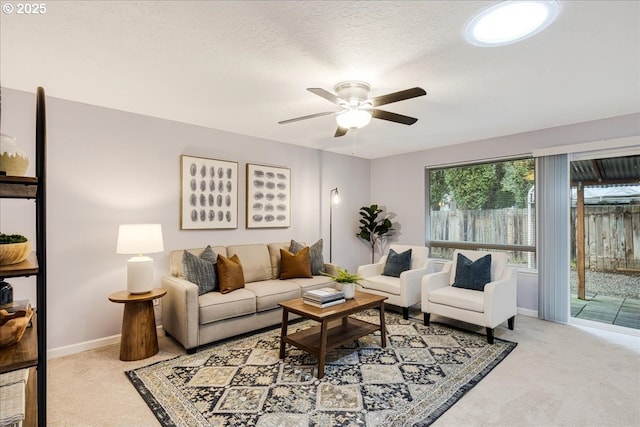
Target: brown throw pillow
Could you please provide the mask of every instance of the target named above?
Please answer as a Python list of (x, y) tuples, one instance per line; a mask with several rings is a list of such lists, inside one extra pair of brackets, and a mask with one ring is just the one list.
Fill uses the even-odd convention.
[(309, 247), (305, 247), (295, 254), (280, 248), (281, 258), (281, 266), (280, 279), (303, 278), (312, 278), (309, 254)]
[(220, 293), (225, 294), (237, 289), (244, 288), (244, 277), (242, 267), (239, 259), (237, 255), (233, 255), (231, 258), (227, 258), (221, 255), (218, 255), (218, 259), (216, 265)]

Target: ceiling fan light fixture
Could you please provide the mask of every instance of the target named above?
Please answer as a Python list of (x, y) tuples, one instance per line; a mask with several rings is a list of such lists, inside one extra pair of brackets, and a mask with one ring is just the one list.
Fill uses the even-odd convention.
[(336, 115), (336, 121), (339, 127), (346, 129), (361, 128), (369, 124), (372, 117), (370, 112), (368, 111), (357, 109), (351, 109)]
[(499, 46), (511, 44), (532, 36), (543, 30), (553, 22), (559, 13), (559, 5), (556, 0), (536, 1), (508, 1), (501, 2), (484, 10), (474, 17), (467, 25), (465, 31), (465, 37), (468, 42), (477, 46)]

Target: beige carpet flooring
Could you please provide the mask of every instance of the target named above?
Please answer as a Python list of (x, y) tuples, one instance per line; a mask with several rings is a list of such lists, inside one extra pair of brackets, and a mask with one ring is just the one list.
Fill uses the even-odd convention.
[[(640, 338), (575, 326), (558, 324), (518, 315), (514, 332), (505, 327), (496, 328), (496, 337), (518, 342), (516, 349), (485, 378), (432, 425), (437, 426), (603, 426), (622, 427), (640, 426)], [(158, 426), (158, 422), (123, 372), (184, 353), (181, 347), (161, 334), (159, 341), (160, 353), (151, 358), (134, 362), (119, 361), (119, 345), (114, 345), (73, 355), (50, 360), (48, 364), (48, 426)], [(454, 322), (432, 316), (433, 321)]]

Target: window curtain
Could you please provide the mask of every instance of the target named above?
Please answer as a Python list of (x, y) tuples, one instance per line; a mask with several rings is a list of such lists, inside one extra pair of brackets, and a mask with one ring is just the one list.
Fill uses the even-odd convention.
[(537, 229), (538, 293), (538, 315), (541, 319), (565, 323), (569, 321), (570, 309), (570, 182), (569, 159), (567, 154), (536, 157), (536, 207)]

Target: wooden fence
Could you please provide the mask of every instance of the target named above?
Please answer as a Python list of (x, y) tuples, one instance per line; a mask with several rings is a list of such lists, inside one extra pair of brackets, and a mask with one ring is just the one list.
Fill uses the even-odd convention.
[[(640, 270), (640, 205), (585, 205), (585, 269), (600, 271), (611, 271)], [(572, 238), (571, 251), (572, 260), (576, 260), (576, 233), (575, 224), (577, 212), (577, 208), (572, 208), (571, 215)]]
[[(586, 205), (585, 210), (585, 268), (598, 271), (640, 270), (640, 205)], [(533, 245), (535, 241), (535, 211), (530, 214), (527, 209), (496, 209), (498, 210), (435, 211), (431, 212), (431, 240), (478, 242), (511, 245)], [(576, 208), (571, 209), (571, 257), (575, 264), (576, 257)], [(525, 252), (509, 252), (509, 263), (514, 264), (524, 264), (531, 260), (531, 255)], [(444, 250), (436, 249), (433, 255), (438, 256), (438, 252), (452, 252)]]
[[(435, 211), (431, 212), (431, 240), (479, 242), (495, 244), (533, 246), (535, 245), (535, 210), (530, 212), (526, 209), (498, 209), (494, 210), (469, 210)], [(535, 263), (535, 254), (519, 251), (508, 251), (509, 264), (520, 264)], [(450, 258), (452, 250), (432, 249), (432, 256), (442, 256)]]

